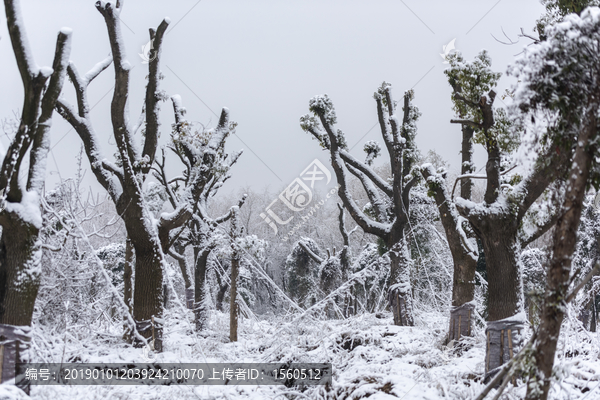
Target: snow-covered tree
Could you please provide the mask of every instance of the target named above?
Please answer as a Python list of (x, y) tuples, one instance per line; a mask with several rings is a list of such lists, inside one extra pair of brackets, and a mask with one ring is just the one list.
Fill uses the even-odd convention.
[(318, 267), (323, 260), (321, 256), (322, 252), (317, 245), (312, 239), (302, 237), (294, 246), (291, 252), (285, 262), (285, 269), (286, 273), (285, 280), (285, 288), (290, 298), (299, 304), (308, 307), (312, 306), (319, 297), (316, 291), (318, 284)]
[[(471, 201), (474, 166), (472, 157), (474, 143), (485, 143), (484, 129), (494, 129), (495, 139), (503, 150), (508, 151), (515, 147), (517, 140), (510, 137), (510, 132), (506, 129), (504, 109), (492, 109), (491, 103), (480, 102), (496, 85), (501, 74), (491, 71), (491, 58), (485, 50), (478, 54), (472, 62), (466, 62), (459, 51), (447, 57), (451, 67), (444, 71), (453, 90), (452, 97), (453, 109), (458, 118), (450, 121), (461, 125), (462, 135), (462, 150), (461, 175), (457, 178), (461, 184), (460, 198)], [(436, 171), (431, 164), (426, 164), (421, 167), (422, 174), (426, 178), (430, 193), (437, 203), (441, 219), (452, 255), (454, 266), (452, 305), (448, 340), (458, 339), (461, 335), (471, 335), (474, 306), (475, 272), (477, 267), (478, 253), (472, 230), (466, 219), (459, 214), (453, 199), (447, 189), (445, 170)], [(484, 119), (491, 126), (484, 128)]]
[(589, 6), (596, 6), (600, 5), (600, 1), (596, 0), (541, 0), (541, 3), (546, 7), (546, 12), (536, 23), (535, 29), (539, 36), (539, 40), (543, 41), (547, 40), (547, 35), (546, 31), (548, 27), (563, 20), (566, 15), (573, 13), (580, 15), (585, 8)]
[(547, 399), (553, 373), (554, 358), (561, 324), (564, 317), (567, 303), (573, 299), (576, 289), (569, 290), (572, 255), (576, 248), (577, 232), (587, 186), (591, 183), (597, 186), (600, 181), (600, 166), (597, 161), (598, 153), (598, 113), (600, 109), (600, 25), (600, 8), (590, 6), (580, 14), (569, 14), (563, 21), (548, 28), (546, 41), (527, 49), (523, 57), (518, 60), (513, 71), (521, 82), (515, 93), (515, 104), (522, 110), (524, 122), (540, 116), (546, 119), (548, 127), (539, 138), (539, 142), (557, 152), (566, 154), (569, 160), (565, 169), (565, 192), (553, 236), (552, 254), (547, 271), (546, 287), (540, 320), (540, 324), (534, 344), (534, 365), (529, 373), (527, 399)]
[[(234, 210), (230, 208), (227, 213), (215, 219), (211, 218), (208, 212), (208, 203), (222, 186), (231, 176), (229, 172), (240, 156), (241, 151), (230, 155), (224, 152), (226, 140), (235, 128), (235, 123), (231, 123), (224, 129), (207, 130), (203, 126), (199, 129), (185, 118), (186, 111), (183, 107), (179, 96), (175, 95), (171, 98), (175, 114), (175, 122), (172, 126), (171, 140), (168, 146), (178, 157), (185, 167), (182, 175), (169, 179), (166, 170), (165, 148), (162, 149), (162, 160), (156, 160), (153, 171), (175, 213), (179, 213), (172, 226), (165, 225), (159, 226), (159, 236), (164, 252), (170, 255), (177, 260), (185, 282), (186, 302), (189, 307), (194, 309), (197, 330), (203, 330), (207, 321), (206, 308), (206, 279), (207, 261), (210, 253), (218, 243), (218, 236), (215, 231), (218, 226), (231, 218)], [(194, 287), (188, 269), (184, 251), (188, 245), (192, 245), (194, 252)], [(244, 194), (236, 207), (242, 207), (246, 198)]]
[[(491, 373), (513, 355), (513, 349), (519, 346), (525, 319), (521, 271), (519, 260), (520, 250), (547, 231), (556, 220), (550, 216), (541, 214), (535, 219), (527, 217), (532, 206), (556, 178), (564, 158), (546, 149), (546, 154), (541, 155), (531, 171), (525, 177), (505, 175), (508, 171), (507, 158), (518, 145), (520, 130), (511, 124), (504, 109), (494, 107), (496, 93), (493, 89), (500, 75), (491, 70), (491, 61), (486, 52), (481, 52), (474, 61), (466, 64), (459, 53), (451, 55), (452, 63), (447, 73), (449, 82), (453, 88), (453, 103), (457, 118), (450, 121), (473, 128), (473, 142), (483, 145), (487, 153), (486, 174), (476, 177), (487, 180), (483, 202), (476, 203), (461, 197), (453, 200), (459, 215), (467, 220), (475, 233), (481, 240), (485, 256), (488, 287), (488, 344), (486, 348), (486, 373)], [(502, 344), (510, 341), (514, 346), (510, 348)], [(475, 178), (470, 173), (460, 178)]]
[(545, 249), (529, 247), (521, 253), (521, 261), (523, 272), (523, 280), (525, 299), (528, 312), (529, 321), (532, 327), (539, 325), (539, 313), (541, 305), (541, 297), (543, 294), (543, 289), (545, 284), (546, 274), (545, 265), (546, 267), (548, 254)]
[[(168, 19), (163, 20), (157, 29), (151, 29), (150, 34), (156, 55), (149, 63), (149, 71), (145, 102), (140, 120), (135, 125), (130, 121), (128, 108), (129, 84), (131, 65), (128, 61), (122, 36), (120, 15), (122, 11), (122, 2), (113, 3), (97, 2), (95, 6), (105, 19), (112, 55), (95, 65), (89, 72), (82, 76), (71, 62), (67, 72), (76, 91), (77, 107), (72, 106), (64, 97), (57, 101), (57, 110), (71, 125), (81, 138), (93, 173), (100, 184), (107, 190), (124, 222), (135, 253), (135, 286), (133, 304), (133, 314), (136, 325), (135, 329), (144, 337), (153, 340), (155, 350), (162, 351), (163, 266), (164, 256), (156, 227), (144, 196), (142, 185), (154, 161), (159, 133), (159, 103), (164, 96), (157, 87), (160, 79), (159, 64), (161, 57), (163, 36), (169, 23)], [(118, 148), (118, 156), (115, 162), (111, 162), (104, 156), (91, 120), (88, 99), (88, 85), (112, 63), (115, 71), (115, 85), (111, 108), (111, 120), (114, 138)], [(141, 149), (135, 146), (133, 136), (144, 125), (145, 133)], [(172, 224), (177, 214), (173, 214), (160, 220), (159, 225)]]
[[(202, 138), (187, 138), (199, 142), (203, 145), (190, 151), (194, 147), (182, 144), (187, 141), (183, 139), (178, 143), (183, 147), (182, 152), (191, 151), (186, 157), (189, 164), (189, 184), (184, 190), (182, 199), (171, 213), (162, 213), (155, 225), (143, 188), (143, 184), (155, 161), (159, 132), (159, 104), (166, 96), (157, 88), (161, 77), (159, 68), (163, 36), (170, 19), (164, 19), (156, 30), (150, 29), (150, 36), (155, 54), (150, 62), (146, 96), (141, 117), (136, 124), (132, 124), (128, 115), (129, 77), (131, 67), (127, 59), (121, 32), (120, 14), (123, 5), (99, 2), (95, 5), (105, 19), (112, 52), (112, 56), (99, 63), (84, 76), (80, 75), (72, 63), (67, 70), (76, 90), (77, 108), (73, 107), (64, 99), (58, 99), (57, 110), (73, 127), (82, 139), (94, 175), (111, 196), (124, 222), (135, 253), (135, 284), (133, 310), (138, 332), (147, 338), (153, 338), (155, 350), (162, 350), (162, 323), (164, 254), (168, 252), (185, 224), (193, 217), (196, 203), (205, 189), (215, 184), (214, 174), (220, 167), (220, 155), (225, 139), (236, 125), (229, 121), (229, 110), (223, 108), (217, 127), (209, 132)], [(91, 121), (86, 89), (90, 82), (112, 63), (115, 70), (115, 87), (111, 110), (113, 134), (119, 152), (116, 162), (112, 163), (103, 156)], [(176, 124), (184, 125), (183, 115), (184, 111), (178, 96), (173, 96)], [(135, 146), (134, 135), (143, 126), (144, 130), (143, 144), (140, 149)], [(186, 132), (181, 125), (180, 136)]]
[[(391, 182), (386, 181), (377, 174), (369, 164), (378, 151), (372, 143), (365, 148), (367, 152), (367, 162), (361, 162), (349, 153), (344, 133), (335, 127), (337, 120), (333, 103), (327, 95), (317, 96), (310, 100), (309, 107), (312, 114), (307, 114), (301, 117), (301, 127), (312, 135), (331, 156), (331, 162), (340, 186), (338, 193), (344, 205), (354, 220), (364, 231), (380, 238), (384, 244), (391, 260), (391, 266), (388, 297), (394, 317), (394, 323), (398, 325), (414, 325), (412, 298), (410, 283), (411, 260), (405, 235), (409, 216), (409, 196), (411, 188), (417, 183), (420, 174), (412, 168), (418, 154), (415, 143), (416, 122), (420, 114), (418, 110), (412, 103), (414, 95), (413, 91), (407, 91), (403, 97), (402, 114), (397, 115), (397, 102), (392, 99), (391, 84), (384, 82), (374, 95), (377, 106), (378, 118), (383, 139), (390, 158), (391, 174)], [(348, 188), (349, 178), (347, 171), (359, 179), (370, 200), (370, 206), (367, 212), (359, 207), (353, 198)]]
[[(588, 193), (584, 201), (584, 206), (578, 231), (577, 247), (573, 256), (573, 268), (579, 276), (586, 276), (600, 259), (600, 213), (595, 202), (595, 197), (598, 194)], [(586, 285), (585, 290), (581, 291), (577, 299), (577, 303), (580, 310), (580, 318), (585, 327), (594, 333), (596, 331), (597, 317), (597, 297), (599, 293), (600, 285), (598, 278), (599, 273), (596, 273), (594, 279)]]
[[(16, 371), (16, 363), (27, 359), (30, 338), (28, 329), (31, 325), (33, 310), (40, 282), (42, 244), (39, 237), (42, 226), (41, 198), (46, 176), (46, 161), (50, 146), (50, 133), (54, 108), (64, 82), (71, 46), (71, 29), (63, 28), (58, 34), (52, 67), (39, 67), (30, 48), (18, 0), (6, 0), (4, 4), (9, 35), (24, 89), (24, 99), (18, 127), (6, 151), (0, 154), (3, 159), (0, 171), (0, 195), (3, 206), (0, 212), (0, 223), (2, 230), (0, 240), (0, 335), (3, 339), (3, 358), (0, 362), (3, 373), (0, 382), (14, 378)], [(24, 171), (23, 161), (29, 151), (28, 171)]]

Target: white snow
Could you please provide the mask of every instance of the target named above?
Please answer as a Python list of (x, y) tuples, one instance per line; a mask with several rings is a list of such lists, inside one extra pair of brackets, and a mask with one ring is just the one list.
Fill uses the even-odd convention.
[(39, 195), (34, 190), (29, 192), (24, 192), (21, 202), (19, 203), (6, 202), (5, 209), (7, 212), (11, 212), (19, 215), (19, 218), (27, 223), (31, 224), (39, 229), (42, 227), (42, 220)]

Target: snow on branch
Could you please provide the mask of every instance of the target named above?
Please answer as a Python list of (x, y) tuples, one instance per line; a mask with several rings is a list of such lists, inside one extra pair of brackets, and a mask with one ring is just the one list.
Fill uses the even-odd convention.
[(150, 28), (150, 36), (153, 46), (153, 54), (149, 63), (149, 68), (148, 83), (146, 89), (146, 95), (144, 108), (146, 117), (145, 138), (141, 157), (148, 160), (141, 166), (141, 170), (144, 174), (148, 173), (153, 164), (157, 148), (160, 122), (159, 121), (159, 114), (160, 110), (159, 103), (164, 97), (158, 90), (158, 86), (160, 78), (159, 64), (162, 56), (162, 45), (164, 34), (170, 22), (169, 18), (165, 18), (159, 25), (156, 30)]
[(25, 30), (24, 23), (21, 11), (19, 0), (5, 0), (5, 9), (10, 38), (13, 49), (24, 86), (27, 87), (33, 78), (39, 74), (40, 68), (35, 62)]

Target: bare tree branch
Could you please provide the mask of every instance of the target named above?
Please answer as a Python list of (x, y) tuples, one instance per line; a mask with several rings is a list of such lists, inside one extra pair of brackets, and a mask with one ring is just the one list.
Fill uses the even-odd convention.
[(48, 153), (50, 150), (50, 136), (51, 120), (55, 105), (62, 89), (66, 74), (66, 71), (70, 53), (70, 46), (72, 31), (64, 27), (58, 35), (53, 65), (53, 72), (41, 102), (41, 114), (34, 134), (31, 152), (30, 151), (29, 174), (27, 184), (27, 190), (33, 190), (40, 194), (44, 185), (46, 176), (46, 162)]
[(158, 92), (158, 83), (160, 78), (159, 63), (161, 56), (163, 36), (170, 22), (169, 18), (162, 20), (156, 31), (150, 28), (150, 38), (152, 42), (155, 54), (149, 63), (149, 78), (146, 90), (145, 108), (146, 122), (146, 128), (145, 139), (142, 154), (143, 161), (141, 168), (142, 173), (148, 173), (154, 161), (158, 141), (159, 117), (159, 110), (160, 95)]
[(301, 239), (300, 241), (298, 241), (299, 246), (307, 253), (312, 260), (320, 264), (324, 261), (323, 259), (315, 254)]

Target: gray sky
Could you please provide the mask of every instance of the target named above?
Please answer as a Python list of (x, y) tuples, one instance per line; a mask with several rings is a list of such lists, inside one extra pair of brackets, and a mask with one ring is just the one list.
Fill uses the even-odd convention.
[[(244, 154), (232, 171), (233, 177), (225, 187), (226, 192), (247, 185), (257, 189), (267, 186), (276, 189), (288, 184), (316, 157), (328, 165), (328, 156), (299, 126), (299, 117), (308, 112), (308, 100), (315, 95), (326, 93), (333, 99), (338, 117), (338, 127), (344, 131), (354, 154), (363, 159), (362, 146), (367, 139), (381, 142), (378, 127), (369, 131), (377, 121), (373, 93), (383, 80), (393, 84), (395, 98), (399, 99), (405, 90), (414, 88), (416, 104), (423, 114), (418, 124), (417, 144), (424, 155), (433, 148), (457, 169), (459, 165), (460, 127), (448, 123), (452, 115), (449, 87), (443, 73), (442, 46), (456, 37), (456, 47), (469, 61), (482, 49), (487, 49), (492, 57), (494, 70), (502, 72), (529, 41), (522, 39), (517, 45), (507, 46), (497, 42), (491, 35), (505, 40), (502, 29), (515, 41), (522, 26), (529, 33), (544, 9), (538, 1), (498, 0), (443, 1), (389, 0), (284, 0), (275, 1), (207, 0), (148, 1), (127, 0), (122, 15), (124, 38), (133, 70), (130, 102), (131, 118), (137, 119), (141, 110), (147, 67), (138, 55), (148, 39), (148, 28), (157, 26), (164, 17), (171, 17), (171, 27), (163, 42), (162, 87), (169, 95), (180, 94), (188, 111), (187, 119), (214, 126), (221, 107), (227, 106), (238, 125), (237, 134), (228, 140), (228, 150), (244, 149)], [(65, 25), (74, 30), (71, 57), (82, 74), (110, 53), (104, 20), (90, 0), (21, 0), (26, 29), (38, 65), (51, 65), (57, 31)], [(53, 150), (48, 162), (48, 188), (75, 173), (76, 157), (81, 143), (78, 136), (55, 112), (52, 133)], [(22, 89), (2, 10), (0, 29), (0, 118), (7, 118), (22, 105)], [(109, 114), (114, 75), (111, 67), (90, 85), (90, 104), (95, 105), (92, 115), (95, 128), (105, 147), (105, 157), (115, 153)], [(166, 142), (173, 118), (171, 103), (162, 103), (162, 143)], [(477, 168), (483, 166), (485, 155), (480, 147), (476, 153)], [(511, 79), (502, 77), (499, 94), (512, 84)], [(67, 81), (65, 95), (73, 101), (72, 85)], [(86, 184), (99, 188), (88, 170)], [(177, 164), (170, 169), (175, 174), (181, 167)]]

